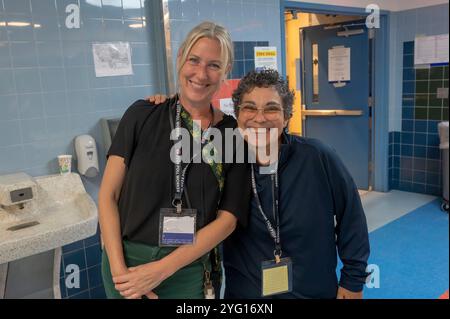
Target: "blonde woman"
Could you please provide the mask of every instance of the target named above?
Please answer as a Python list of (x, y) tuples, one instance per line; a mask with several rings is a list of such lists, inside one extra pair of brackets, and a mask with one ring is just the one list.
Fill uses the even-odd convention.
[(209, 22), (205, 22), (192, 29), (178, 51), (177, 66), (179, 93), (158, 106), (143, 100), (137, 101), (125, 112), (111, 146), (99, 195), (99, 219), (105, 248), (102, 260), (102, 272), (107, 298), (204, 298), (205, 281), (210, 265), (208, 254), (211, 250), (232, 233), (238, 222), (245, 226), (251, 197), (249, 168), (247, 164), (200, 162), (179, 163), (171, 158), (171, 151), (176, 141), (169, 139), (173, 130), (184, 128), (189, 131), (191, 140), (197, 131), (202, 135), (202, 146), (208, 143), (209, 128), (216, 128), (222, 132), (227, 128), (236, 128), (236, 120), (212, 108), (210, 100), (230, 71), (233, 61), (233, 49), (229, 34), (222, 26)]

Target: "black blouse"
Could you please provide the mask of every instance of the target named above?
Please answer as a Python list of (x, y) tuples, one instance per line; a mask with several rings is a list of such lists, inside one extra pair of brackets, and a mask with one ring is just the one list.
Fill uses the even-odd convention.
[[(175, 117), (176, 104), (174, 99), (169, 99), (164, 103), (155, 105), (143, 100), (136, 101), (123, 115), (107, 156), (115, 155), (123, 158), (127, 169), (118, 204), (122, 238), (128, 240), (142, 243), (158, 247), (159, 225), (159, 212), (161, 208), (170, 208), (175, 191), (174, 172), (174, 165), (170, 158), (170, 151), (174, 143), (170, 138), (171, 126), (169, 116)], [(197, 230), (215, 220), (218, 209), (228, 211), (237, 217), (240, 225), (246, 226), (251, 196), (249, 164), (223, 163), (223, 175), (225, 179), (223, 191), (220, 193), (218, 181), (210, 166), (202, 161), (201, 163), (191, 163), (185, 183), (191, 207), (197, 209)], [(214, 126), (222, 132), (224, 137), (226, 128), (236, 128), (236, 122), (233, 117), (225, 115), (223, 119)], [(183, 207), (187, 208), (185, 195), (183, 201)], [(186, 127), (182, 120), (182, 127)]]

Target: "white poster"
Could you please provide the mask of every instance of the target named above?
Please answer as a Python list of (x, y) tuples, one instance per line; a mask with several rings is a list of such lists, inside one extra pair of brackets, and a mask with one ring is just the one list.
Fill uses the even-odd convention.
[(100, 77), (112, 76), (133, 75), (130, 46), (128, 42), (116, 42), (114, 43), (93, 43), (93, 54), (96, 76)]
[(351, 80), (350, 75), (351, 70), (350, 66), (351, 60), (351, 49), (343, 47), (336, 47), (328, 50), (328, 82), (338, 82), (349, 81)]
[(277, 48), (275, 47), (254, 47), (255, 59), (255, 70), (258, 71), (264, 69), (271, 69), (278, 70), (277, 65)]
[(225, 99), (220, 99), (220, 109), (224, 114), (229, 115), (235, 117), (234, 106), (233, 102), (231, 98), (223, 98)]
[(449, 34), (443, 34), (441, 35), (433, 36), (415, 37), (415, 59), (414, 63), (417, 65), (424, 64), (449, 63)]

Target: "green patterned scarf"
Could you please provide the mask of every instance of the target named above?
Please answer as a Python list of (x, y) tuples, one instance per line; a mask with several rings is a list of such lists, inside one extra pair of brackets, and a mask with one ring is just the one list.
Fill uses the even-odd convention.
[[(213, 144), (207, 148), (205, 147), (202, 148), (203, 158), (208, 159), (208, 163), (212, 170), (218, 182), (220, 192), (222, 193), (224, 186), (223, 166), (222, 163), (216, 163), (208, 154), (208, 149), (212, 151), (213, 155), (218, 151)], [(194, 123), (189, 113), (182, 107), (181, 110), (181, 117), (194, 139), (201, 140), (202, 134), (203, 133), (200, 126), (196, 123)], [(211, 142), (208, 141), (207, 145), (209, 145)]]

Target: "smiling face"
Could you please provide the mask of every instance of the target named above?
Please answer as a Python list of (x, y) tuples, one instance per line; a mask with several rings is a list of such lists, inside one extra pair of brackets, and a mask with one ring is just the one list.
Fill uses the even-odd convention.
[(214, 93), (220, 88), (224, 74), (224, 64), (221, 60), (221, 48), (220, 43), (217, 39), (204, 38), (200, 38), (194, 45), (190, 51), (184, 64), (179, 71), (179, 76), (180, 98), (183, 105), (188, 105), (194, 107), (209, 106)]
[[(244, 94), (241, 100), (241, 108), (238, 114), (238, 125), (243, 131), (248, 130), (249, 134), (244, 136), (245, 139), (249, 144), (258, 148), (267, 148), (272, 143), (279, 143), (284, 127), (286, 127), (288, 120), (285, 120), (283, 112), (283, 106), (281, 98), (277, 91), (274, 87), (254, 87), (251, 91)], [(246, 111), (246, 107), (256, 108), (260, 109), (256, 113), (252, 112)], [(277, 131), (271, 133), (270, 129), (277, 128)], [(263, 114), (262, 109), (268, 110)], [(278, 108), (278, 112), (274, 111)]]

